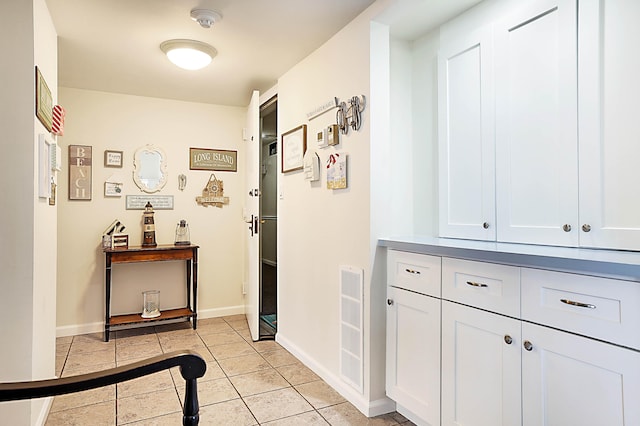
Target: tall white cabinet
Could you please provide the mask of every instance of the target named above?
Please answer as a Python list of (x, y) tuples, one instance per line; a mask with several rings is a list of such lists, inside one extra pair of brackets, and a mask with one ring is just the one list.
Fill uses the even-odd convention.
[(536, 0), (524, 2), (524, 6), (514, 7), (495, 23), (496, 133), (496, 180), (498, 228), (499, 241), (574, 246), (578, 244), (577, 222), (578, 214), (577, 101), (576, 49), (577, 7), (576, 0)]
[(638, 177), (638, 160), (640, 156), (640, 122), (637, 103), (640, 96), (640, 50), (634, 47), (640, 37), (640, 27), (637, 22), (640, 15), (640, 2), (631, 0), (580, 0), (579, 4), (578, 95), (580, 118), (579, 124), (580, 158), (580, 240), (581, 246), (640, 250), (640, 188)]
[[(631, 48), (633, 40), (640, 40), (640, 27), (636, 23), (640, 10), (640, 2), (625, 0), (532, 0), (512, 1), (490, 0), (484, 3), (499, 5), (484, 14), (471, 10), (446, 25), (439, 58), (439, 191), (440, 236), (506, 242), (564, 246), (640, 250), (640, 215), (633, 213), (640, 209), (640, 185), (636, 185), (636, 161), (640, 156), (640, 121), (636, 116), (636, 100), (640, 95), (640, 50)], [(491, 155), (495, 149), (495, 165)]]
[(439, 198), (440, 235), (448, 237), (494, 240), (496, 236), (495, 217), (495, 192), (494, 105), (492, 28), (487, 25), (467, 34), (456, 34), (442, 44), (438, 59), (439, 161), (440, 165)]

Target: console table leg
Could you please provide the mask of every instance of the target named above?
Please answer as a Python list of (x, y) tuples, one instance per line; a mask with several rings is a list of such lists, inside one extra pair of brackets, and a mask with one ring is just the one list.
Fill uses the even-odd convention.
[(197, 324), (197, 292), (198, 270), (198, 249), (196, 246), (193, 250), (192, 273), (193, 283), (192, 288), (193, 286), (193, 305), (192, 309), (193, 313), (192, 322), (193, 329), (196, 330)]
[(106, 253), (105, 263), (106, 261), (105, 270), (105, 320), (104, 339), (105, 343), (109, 341), (110, 325), (109, 326), (110, 318), (110, 304), (111, 282), (111, 253)]

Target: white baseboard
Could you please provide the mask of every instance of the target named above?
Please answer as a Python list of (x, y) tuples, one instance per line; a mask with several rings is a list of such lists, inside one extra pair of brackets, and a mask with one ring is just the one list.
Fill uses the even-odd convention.
[(43, 404), (42, 405), (38, 416), (36, 420), (35, 424), (39, 426), (44, 426), (54, 399), (53, 397), (47, 397), (42, 399)]
[(306, 353), (298, 348), (294, 343), (278, 332), (276, 335), (276, 341), (291, 353), (346, 399), (367, 417), (373, 417), (395, 411), (396, 407), (395, 402), (386, 397), (371, 401), (367, 400), (363, 394), (359, 393), (352, 387), (320, 364)]
[[(104, 331), (104, 322), (93, 322), (95, 323), (80, 324), (64, 326), (60, 326), (56, 328), (56, 337), (63, 337), (102, 332)], [(198, 319), (202, 319), (218, 317), (241, 314), (245, 314), (244, 305), (238, 305), (229, 307), (209, 309), (203, 309), (198, 311)], [(148, 325), (157, 325), (157, 323), (151, 323)]]
[(56, 328), (56, 337), (63, 337), (102, 332), (104, 331), (104, 322), (93, 322), (95, 323), (81, 324), (72, 325), (64, 326), (60, 326)]
[(198, 310), (198, 319), (202, 319), (220, 317), (241, 314), (245, 314), (245, 309), (244, 305), (234, 306), (221, 308), (207, 309), (202, 309)]

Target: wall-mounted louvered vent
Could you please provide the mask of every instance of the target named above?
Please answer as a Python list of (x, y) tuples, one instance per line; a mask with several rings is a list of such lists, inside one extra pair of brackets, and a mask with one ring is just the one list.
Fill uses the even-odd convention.
[(343, 380), (351, 385), (361, 393), (363, 392), (363, 270), (348, 266), (340, 266), (340, 373)]

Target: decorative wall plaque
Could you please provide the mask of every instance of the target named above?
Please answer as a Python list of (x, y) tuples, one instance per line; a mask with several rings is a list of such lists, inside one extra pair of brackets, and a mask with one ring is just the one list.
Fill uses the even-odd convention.
[(221, 150), (194, 148), (190, 148), (189, 152), (190, 156), (190, 170), (197, 170), (222, 171), (228, 171), (237, 172), (237, 151)]
[(174, 210), (174, 197), (171, 195), (126, 195), (126, 210), (144, 210), (145, 206), (149, 201), (155, 210)]
[(229, 197), (225, 197), (223, 193), (223, 182), (217, 179), (214, 174), (211, 174), (210, 178), (202, 192), (202, 196), (196, 197), (196, 202), (201, 205), (206, 207), (210, 206), (221, 207), (225, 204), (229, 204)]
[(92, 200), (92, 146), (69, 145), (69, 192), (68, 196), (69, 200)]

